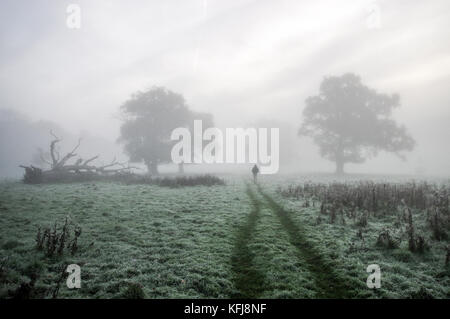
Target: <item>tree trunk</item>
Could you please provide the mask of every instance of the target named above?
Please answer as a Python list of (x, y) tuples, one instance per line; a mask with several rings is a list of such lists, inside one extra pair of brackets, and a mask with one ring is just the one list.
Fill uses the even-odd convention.
[(153, 162), (154, 161), (150, 162), (146, 162), (147, 170), (150, 175), (157, 175), (159, 174), (158, 170), (158, 166), (157, 162)]
[(344, 158), (344, 152), (342, 144), (342, 137), (340, 137), (338, 141), (338, 143), (335, 155), (336, 165), (336, 175), (343, 175), (344, 173), (344, 163), (345, 165)]
[(339, 175), (343, 175), (344, 173), (344, 162), (341, 160), (336, 160), (336, 174)]

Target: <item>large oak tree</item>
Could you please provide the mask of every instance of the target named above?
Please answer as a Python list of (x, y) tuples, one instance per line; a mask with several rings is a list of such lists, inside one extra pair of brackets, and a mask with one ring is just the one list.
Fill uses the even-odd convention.
[(405, 127), (398, 124), (391, 118), (393, 109), (400, 105), (399, 95), (395, 94), (381, 94), (363, 84), (358, 76), (349, 73), (339, 77), (335, 76), (325, 78), (320, 86), (319, 94), (306, 99), (306, 106), (303, 112), (303, 122), (298, 135), (312, 137), (314, 142), (319, 146), (321, 156), (336, 163), (336, 173), (340, 174), (344, 173), (344, 163), (362, 163), (368, 158), (376, 155), (380, 151), (391, 152), (404, 159), (403, 151), (411, 151), (414, 147), (415, 141), (408, 133)]
[(124, 149), (132, 162), (139, 162), (143, 161), (147, 167), (150, 174), (158, 174), (158, 164), (170, 161), (171, 148), (174, 142), (170, 140), (171, 133), (174, 128), (181, 127), (188, 127), (191, 114), (182, 95), (179, 94), (162, 87), (153, 87), (147, 91), (134, 93), (121, 107), (123, 118), (123, 123), (121, 127), (121, 134), (119, 142), (124, 144)]

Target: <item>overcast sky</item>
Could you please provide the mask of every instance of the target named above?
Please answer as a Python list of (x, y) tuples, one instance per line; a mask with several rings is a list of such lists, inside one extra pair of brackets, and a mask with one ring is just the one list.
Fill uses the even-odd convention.
[[(18, 110), (34, 119), (45, 119), (55, 121), (75, 133), (84, 130), (115, 141), (120, 123), (115, 119), (118, 108), (133, 92), (158, 84), (183, 94), (192, 109), (213, 113), (218, 126), (242, 126), (253, 122), (255, 118), (274, 118), (299, 127), (305, 98), (316, 93), (323, 76), (353, 72), (361, 76), (364, 83), (384, 93), (400, 93), (402, 106), (395, 114), (396, 118), (408, 127), (419, 144), (405, 171), (397, 160), (389, 159), (393, 170), (409, 172), (421, 165), (432, 166), (432, 172), (450, 172), (450, 11), (450, 2), (446, 0), (422, 1), (418, 0), (382, 1), (282, 1), (164, 0), (102, 1), (2, 0), (0, 6), (0, 106)], [(81, 6), (81, 29), (68, 29), (66, 8), (72, 2)]]

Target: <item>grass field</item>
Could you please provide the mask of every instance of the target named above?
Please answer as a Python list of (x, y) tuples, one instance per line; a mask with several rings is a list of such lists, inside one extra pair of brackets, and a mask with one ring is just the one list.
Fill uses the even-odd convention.
[[(294, 181), (281, 178), (264, 178), (258, 186), (241, 177), (225, 177), (226, 185), (171, 188), (152, 185), (130, 185), (106, 182), (74, 184), (26, 185), (19, 182), (4, 182), (0, 184), (0, 298), (9, 298), (32, 281), (29, 297), (50, 299), (52, 290), (58, 285), (62, 267), (69, 264), (77, 264), (81, 266), (82, 289), (68, 289), (62, 281), (57, 298), (117, 298), (130, 297), (163, 298), (415, 298), (450, 298), (450, 267), (445, 265), (445, 249), (449, 240), (435, 241), (427, 237), (430, 247), (425, 253), (412, 253), (404, 243), (393, 249), (386, 249), (375, 244), (382, 228), (393, 225), (394, 214), (370, 219), (364, 230), (364, 242), (358, 239), (356, 229), (350, 220), (341, 223), (317, 222), (319, 206), (305, 207), (303, 200), (282, 197), (276, 189)], [(61, 227), (67, 216), (72, 223), (80, 226), (82, 230), (78, 243), (79, 250), (73, 255), (67, 252), (49, 257), (37, 249), (35, 239), (39, 227), (52, 226), (56, 221)], [(368, 289), (366, 267), (371, 264), (381, 265), (381, 289)], [(426, 222), (423, 212), (415, 211), (416, 226), (426, 232)]]

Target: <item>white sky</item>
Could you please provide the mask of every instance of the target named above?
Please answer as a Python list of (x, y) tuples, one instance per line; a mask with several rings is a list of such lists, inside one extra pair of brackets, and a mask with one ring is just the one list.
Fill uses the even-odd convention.
[[(450, 2), (446, 0), (424, 1), (417, 0), (381, 1), (282, 1), (164, 0), (102, 1), (2, 0), (0, 7), (0, 107), (16, 109), (36, 119), (44, 118), (56, 122), (76, 133), (84, 129), (115, 141), (120, 123), (114, 118), (118, 108), (131, 93), (155, 85), (162, 85), (183, 94), (192, 109), (213, 113), (218, 126), (245, 126), (256, 118), (274, 118), (299, 127), (305, 97), (316, 94), (323, 76), (353, 72), (359, 74), (367, 85), (387, 93), (399, 93), (403, 104), (396, 114), (418, 140), (419, 146), (408, 169), (418, 165), (434, 165), (437, 171), (445, 171), (450, 159), (448, 144), (450, 137)], [(82, 26), (80, 30), (67, 29), (65, 8), (71, 3), (81, 5)], [(379, 10), (380, 28), (369, 28), (367, 22), (373, 15), (374, 8)], [(393, 169), (399, 168), (398, 162), (392, 161)]]

